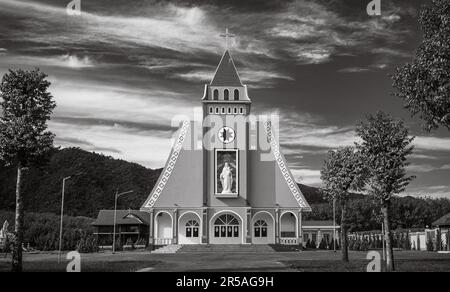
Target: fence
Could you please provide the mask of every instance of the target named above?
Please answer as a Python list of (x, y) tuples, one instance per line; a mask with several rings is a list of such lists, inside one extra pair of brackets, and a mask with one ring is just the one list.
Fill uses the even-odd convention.
[[(449, 239), (450, 230), (441, 230), (437, 228), (435, 229), (396, 230), (392, 231), (392, 244), (393, 248), (405, 250), (431, 251), (450, 250)], [(348, 234), (349, 244), (349, 250), (356, 250), (382, 249), (383, 235), (381, 231), (366, 231), (364, 232), (357, 232)]]

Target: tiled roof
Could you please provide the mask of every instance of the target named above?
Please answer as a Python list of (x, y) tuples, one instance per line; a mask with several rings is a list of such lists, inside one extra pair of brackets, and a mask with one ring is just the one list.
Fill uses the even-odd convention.
[[(116, 221), (117, 225), (133, 225), (140, 224), (149, 225), (150, 218), (149, 213), (135, 210), (117, 210)], [(110, 226), (114, 225), (114, 210), (100, 210), (97, 219), (91, 225), (98, 226)]]
[(215, 75), (212, 80), (210, 84), (212, 86), (243, 86), (240, 79), (236, 69), (232, 58), (228, 50), (226, 50), (217, 68)]
[(432, 223), (433, 226), (450, 226), (450, 213), (449, 213), (445, 215)]

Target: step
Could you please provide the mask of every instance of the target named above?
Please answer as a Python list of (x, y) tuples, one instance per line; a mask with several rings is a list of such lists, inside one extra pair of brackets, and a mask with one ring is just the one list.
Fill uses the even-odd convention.
[(268, 245), (226, 245), (204, 244), (198, 245), (184, 245), (179, 249), (177, 253), (271, 253), (275, 252), (273, 248)]
[(155, 250), (151, 251), (151, 253), (158, 254), (173, 254), (177, 252), (177, 251), (183, 246), (179, 245), (171, 244), (173, 245), (169, 245), (163, 246)]

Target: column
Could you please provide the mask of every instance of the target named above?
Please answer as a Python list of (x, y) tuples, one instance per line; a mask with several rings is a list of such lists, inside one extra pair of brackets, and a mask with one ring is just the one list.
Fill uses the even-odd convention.
[(303, 240), (302, 223), (302, 213), (301, 208), (298, 212), (298, 220), (297, 224), (298, 224), (297, 236), (298, 244), (302, 246), (303, 246)]
[(174, 209), (172, 213), (172, 227), (173, 233), (172, 240), (172, 244), (177, 244), (178, 232), (178, 209)]
[(149, 237), (148, 244), (151, 251), (153, 249), (154, 241), (154, 220), (154, 209), (150, 210), (149, 231)]
[(317, 246), (318, 248), (322, 240), (322, 233), (321, 229), (318, 229), (317, 234)]
[(275, 242), (276, 244), (280, 244), (280, 213), (278, 207), (275, 211)]
[(251, 232), (251, 208), (247, 208), (246, 211), (246, 225), (245, 223), (246, 228), (245, 235), (246, 233), (245, 239), (245, 243), (252, 243)]
[(202, 224), (202, 243), (208, 244), (209, 242), (209, 227), (208, 214), (208, 210), (207, 208), (203, 208), (202, 211)]

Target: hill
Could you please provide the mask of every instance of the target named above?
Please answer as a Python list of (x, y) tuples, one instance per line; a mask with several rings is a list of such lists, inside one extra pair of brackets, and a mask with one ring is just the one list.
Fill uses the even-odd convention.
[[(26, 212), (41, 212), (60, 213), (62, 178), (84, 171), (82, 175), (74, 177), (67, 181), (65, 192), (65, 214), (73, 216), (79, 216), (96, 217), (100, 209), (112, 209), (114, 205), (114, 194), (117, 187), (121, 191), (133, 189), (134, 193), (121, 197), (118, 202), (118, 208), (127, 209), (138, 209), (151, 191), (159, 176), (161, 169), (148, 169), (138, 164), (112, 158), (101, 154), (89, 152), (76, 148), (68, 148), (60, 150), (55, 150), (50, 157), (49, 163), (41, 169), (30, 169), (26, 175), (24, 187), (24, 203)], [(0, 210), (15, 210), (15, 195), (16, 169), (0, 167)], [(299, 184), (309, 204), (326, 203), (319, 189)]]
[[(29, 212), (50, 213), (59, 214), (60, 210), (62, 178), (81, 172), (85, 173), (81, 176), (76, 176), (67, 181), (65, 197), (65, 214), (71, 216), (96, 217), (100, 209), (114, 209), (114, 194), (117, 188), (121, 191), (133, 189), (134, 193), (121, 197), (118, 202), (118, 209), (139, 209), (151, 191), (159, 176), (161, 169), (148, 169), (138, 164), (116, 159), (103, 155), (89, 152), (76, 148), (69, 148), (55, 151), (51, 155), (49, 163), (41, 169), (30, 169), (26, 174), (24, 188), (24, 198), (25, 210)], [(450, 211), (450, 199), (429, 199), (406, 197), (394, 197), (392, 204), (393, 228), (407, 227), (405, 228), (418, 227), (423, 228)], [(373, 212), (375, 208), (371, 198), (360, 194), (352, 194), (348, 213), (350, 230), (368, 230), (381, 228), (379, 222), (375, 220)], [(312, 212), (304, 215), (304, 220), (332, 220), (332, 211), (331, 204), (325, 201), (321, 190), (317, 188), (299, 184), (300, 189), (312, 208)], [(0, 168), (0, 210), (14, 211), (15, 205), (15, 196), (16, 170), (9, 168)]]
[[(161, 171), (146, 168), (138, 164), (116, 159), (103, 155), (89, 152), (76, 148), (69, 148), (60, 150), (56, 150), (51, 155), (49, 163), (39, 170), (32, 168), (26, 172), (24, 187), (24, 203), (26, 212), (39, 212), (60, 213), (62, 178), (84, 171), (82, 175), (74, 177), (67, 181), (65, 191), (65, 214), (72, 216), (96, 217), (99, 209), (112, 209), (114, 205), (114, 194), (116, 190), (123, 191), (132, 189), (134, 192), (118, 199), (118, 208), (126, 209), (130, 208), (135, 209), (139, 208), (150, 192)], [(0, 209), (7, 210), (15, 210), (15, 195), (16, 169), (2, 167), (0, 171)]]

